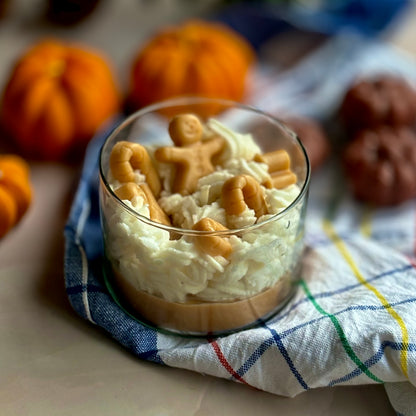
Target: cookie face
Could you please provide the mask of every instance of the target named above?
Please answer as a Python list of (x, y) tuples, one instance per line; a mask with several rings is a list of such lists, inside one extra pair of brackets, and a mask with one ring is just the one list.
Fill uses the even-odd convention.
[(414, 131), (406, 127), (381, 126), (374, 129), (368, 129), (358, 132), (345, 149), (343, 161), (344, 161), (345, 171), (353, 193), (357, 199), (379, 206), (385, 206), (398, 204), (416, 196), (416, 135)]
[(371, 79), (364, 79), (356, 82), (347, 92), (342, 103), (340, 110), (340, 116), (347, 130), (354, 132), (366, 128), (374, 128), (383, 124), (398, 126), (413, 125), (416, 121), (416, 91), (408, 82), (401, 78), (396, 76), (386, 75)]

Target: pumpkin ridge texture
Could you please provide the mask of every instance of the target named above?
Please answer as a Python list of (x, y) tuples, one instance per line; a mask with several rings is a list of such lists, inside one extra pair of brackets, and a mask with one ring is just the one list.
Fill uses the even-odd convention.
[(32, 200), (32, 188), (29, 176), (30, 173), (28, 164), (23, 159), (18, 156), (12, 155), (0, 155), (0, 238), (2, 238), (13, 226), (17, 224), (26, 212), (30, 205)]
[[(201, 20), (191, 20), (180, 25), (165, 27), (151, 38), (138, 52), (133, 60), (130, 77), (130, 86), (129, 103), (132, 109), (137, 109), (155, 102), (182, 95), (189, 95), (228, 99), (234, 101), (243, 101), (247, 85), (247, 76), (255, 60), (255, 54), (250, 44), (239, 34), (223, 24), (205, 22)], [(214, 107), (210, 105), (210, 111), (215, 111)]]
[(76, 149), (83, 149), (99, 127), (119, 110), (121, 101), (119, 91), (109, 63), (100, 53), (84, 46), (68, 44), (56, 39), (47, 39), (36, 44), (23, 53), (12, 69), (3, 94), (0, 120), (5, 130), (16, 143), (24, 155), (33, 158), (57, 160), (66, 156)]

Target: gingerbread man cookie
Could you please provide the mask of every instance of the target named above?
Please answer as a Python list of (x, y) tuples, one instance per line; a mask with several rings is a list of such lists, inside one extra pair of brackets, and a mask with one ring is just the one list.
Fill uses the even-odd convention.
[(155, 157), (159, 162), (172, 163), (176, 166), (176, 176), (171, 190), (175, 193), (179, 193), (183, 195), (187, 195), (192, 193), (196, 190), (198, 181), (202, 177), (208, 175), (214, 171), (213, 157), (219, 153), (223, 148), (225, 144), (221, 137), (214, 137), (206, 140), (202, 140), (203, 129), (200, 120), (195, 116), (191, 114), (182, 114), (173, 118), (169, 126), (169, 131), (175, 146), (170, 148), (170, 146), (158, 148), (155, 153)]

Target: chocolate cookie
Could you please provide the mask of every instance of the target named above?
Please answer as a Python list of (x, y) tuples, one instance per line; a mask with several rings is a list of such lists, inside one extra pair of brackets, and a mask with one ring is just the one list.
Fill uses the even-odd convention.
[(355, 131), (365, 128), (373, 128), (383, 124), (387, 124), (395, 126), (410, 125), (416, 123), (416, 92), (407, 81), (397, 76), (387, 75), (380, 76), (370, 79), (365, 79), (358, 81), (348, 90), (340, 107), (340, 117), (348, 131)]
[(406, 127), (380, 126), (374, 129), (369, 129), (358, 132), (345, 149), (344, 158), (345, 170), (353, 192), (357, 199), (379, 206), (396, 205), (416, 196), (416, 135), (414, 131)]

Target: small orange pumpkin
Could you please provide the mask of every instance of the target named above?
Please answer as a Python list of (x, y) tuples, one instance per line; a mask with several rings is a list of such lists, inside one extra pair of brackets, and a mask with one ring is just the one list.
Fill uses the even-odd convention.
[(0, 238), (4, 236), (12, 227), (18, 223), (31, 204), (32, 196), (32, 188), (29, 176), (29, 167), (25, 160), (18, 156), (14, 155), (0, 155)]
[(50, 39), (38, 43), (23, 54), (12, 71), (3, 95), (1, 114), (1, 122), (5, 129), (16, 142), (24, 153), (30, 157), (57, 160), (71, 151), (83, 149), (100, 125), (116, 112), (120, 106), (120, 98), (112, 72), (106, 60), (99, 54), (80, 46), (70, 45), (54, 39)]
[(129, 104), (134, 109), (159, 101), (176, 96), (189, 95), (229, 99), (235, 101), (241, 101), (246, 90), (247, 76), (250, 67), (254, 61), (254, 52), (248, 42), (230, 28), (219, 23), (210, 23), (197, 20), (191, 20), (179, 26), (169, 27), (156, 34), (139, 52), (133, 62), (131, 74)]

